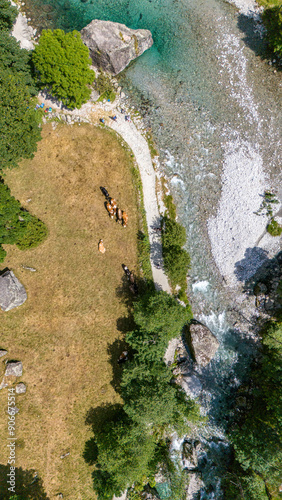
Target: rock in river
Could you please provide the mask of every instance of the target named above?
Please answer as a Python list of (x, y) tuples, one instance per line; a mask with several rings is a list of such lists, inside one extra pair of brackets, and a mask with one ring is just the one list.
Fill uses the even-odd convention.
[(153, 42), (152, 36), (149, 30), (141, 29), (134, 30), (129, 28), (122, 24), (109, 21), (98, 20), (94, 20), (81, 30), (81, 34), (83, 42), (89, 49), (94, 66), (112, 74), (116, 75), (122, 71), (130, 62), (152, 46)]
[(193, 358), (195, 362), (201, 366), (206, 366), (214, 356), (219, 346), (219, 342), (210, 330), (204, 325), (196, 321), (192, 321), (192, 322), (187, 328), (185, 333), (185, 337), (187, 342)]
[(12, 271), (6, 269), (0, 276), (0, 306), (3, 311), (8, 311), (15, 307), (22, 305), (27, 299), (27, 295), (24, 286), (21, 284)]

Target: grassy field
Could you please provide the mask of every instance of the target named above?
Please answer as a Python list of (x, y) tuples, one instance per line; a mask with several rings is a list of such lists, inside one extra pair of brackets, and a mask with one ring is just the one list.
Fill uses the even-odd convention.
[[(58, 126), (55, 131), (48, 124), (43, 131), (43, 137), (33, 161), (24, 161), (19, 168), (7, 173), (6, 180), (13, 194), (28, 210), (46, 223), (49, 233), (48, 239), (37, 248), (23, 252), (12, 246), (5, 247), (8, 253), (3, 266), (13, 270), (27, 290), (28, 299), (24, 305), (9, 312), (0, 312), (1, 335), (0, 348), (8, 349), (8, 356), (0, 359), (0, 376), (4, 373), (6, 359), (22, 360), (24, 369), (22, 380), (27, 386), (26, 395), (17, 395), (17, 405), (20, 410), (16, 417), (17, 453), (18, 481), (18, 495), (26, 489), (33, 492), (29, 498), (44, 499), (44, 492), (52, 500), (61, 492), (64, 499), (73, 500), (95, 499), (91, 478), (92, 468), (84, 462), (83, 454), (85, 443), (93, 434), (85, 422), (88, 411), (105, 403), (118, 403), (120, 398), (114, 389), (112, 358), (115, 364), (121, 349), (124, 321), (118, 319), (128, 316), (128, 312), (121, 289), (124, 273), (121, 267), (123, 263), (138, 273), (136, 235), (140, 224), (137, 205), (137, 191), (132, 174), (133, 165), (131, 156), (121, 145), (112, 132), (91, 126)], [(0, 394), (2, 416), (0, 420), (1, 458), (0, 473), (0, 500), (8, 499), (6, 482), (7, 446), (7, 389), (3, 389)], [(109, 218), (104, 207), (104, 198), (100, 190), (100, 185), (105, 185), (120, 207), (130, 215), (126, 230)], [(106, 252), (103, 256), (96, 250), (100, 237), (104, 242)], [(36, 268), (36, 273), (23, 269), (22, 265)], [(38, 478), (31, 486), (36, 471)], [(70, 452), (63, 460), (59, 457)], [(116, 363), (115, 372), (120, 368)]]

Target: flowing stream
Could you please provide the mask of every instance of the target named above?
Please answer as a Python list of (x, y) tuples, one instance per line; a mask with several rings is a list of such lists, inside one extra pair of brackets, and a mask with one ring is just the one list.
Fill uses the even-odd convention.
[[(234, 307), (237, 293), (226, 287), (222, 276), (228, 270), (224, 263), (229, 258), (228, 251), (225, 260), (215, 262), (212, 253), (216, 245), (216, 238), (209, 225), (216, 214), (222, 190), (223, 164), (233, 163), (241, 172), (237, 187), (235, 178), (231, 187), (240, 190), (245, 182), (254, 182), (253, 189), (259, 190), (266, 180), (269, 186), (276, 185), (281, 174), (279, 169), (281, 138), (281, 74), (259, 56), (263, 49), (259, 26), (246, 16), (237, 12), (236, 8), (223, 0), (27, 0), (26, 8), (34, 26), (40, 28), (81, 29), (95, 18), (121, 22), (132, 28), (144, 28), (152, 30), (154, 46), (128, 67), (119, 78), (131, 101), (143, 114), (146, 125), (151, 128), (160, 153), (161, 170), (167, 177), (176, 204), (179, 220), (187, 230), (187, 248), (193, 261), (189, 285), (194, 315), (210, 327), (221, 343), (218, 353), (208, 367), (197, 372), (203, 387), (202, 402), (210, 416), (210, 423), (206, 430), (206, 439), (214, 443), (210, 448), (213, 457), (203, 476), (206, 485), (202, 492), (202, 498), (220, 498), (219, 478), (224, 445), (220, 444), (227, 412), (227, 402), (244, 374), (255, 348), (251, 333), (251, 324), (238, 313), (239, 306)], [(242, 238), (253, 236), (250, 222)], [(248, 180), (247, 172), (254, 164), (258, 169)], [(229, 248), (228, 234), (224, 235), (222, 246)], [(223, 227), (222, 234), (230, 229)]]

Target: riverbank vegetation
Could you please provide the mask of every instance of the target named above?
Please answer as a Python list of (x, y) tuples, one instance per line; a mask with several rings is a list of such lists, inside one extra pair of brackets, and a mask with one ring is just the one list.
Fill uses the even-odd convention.
[(275, 500), (280, 498), (279, 489), (282, 482), (282, 472), (281, 468), (282, 456), (282, 417), (281, 384), (282, 338), (281, 307), (281, 297), (277, 302), (277, 319), (267, 322), (261, 331), (261, 346), (257, 356), (252, 365), (248, 380), (239, 390), (238, 395), (243, 402), (243, 406), (234, 408), (234, 417), (230, 422), (228, 435), (234, 449), (234, 455), (233, 462), (224, 479), (225, 498), (229, 500), (237, 499), (260, 500)]
[(262, 19), (267, 31), (266, 36), (267, 41), (271, 52), (281, 58), (282, 56), (282, 4), (281, 0), (258, 0), (258, 3), (264, 7), (264, 10), (262, 14)]
[[(173, 382), (172, 369), (166, 366), (163, 359), (169, 340), (179, 335), (184, 324), (192, 318), (190, 307), (182, 307), (169, 293), (155, 291), (153, 284), (147, 283), (145, 290), (137, 298), (133, 306), (133, 328), (126, 334), (125, 339), (129, 349), (129, 360), (126, 364), (121, 376), (121, 380), (118, 390), (124, 402), (123, 406), (115, 407), (101, 407), (94, 410), (89, 421), (92, 425), (94, 436), (86, 445), (85, 456), (88, 461), (96, 465), (96, 469), (93, 473), (94, 488), (99, 500), (110, 500), (114, 494), (118, 496), (126, 489), (130, 489), (130, 498), (140, 499), (143, 489), (153, 487), (155, 474), (161, 471), (171, 490), (170, 499), (181, 500), (185, 494), (184, 484), (180, 493), (177, 478), (181, 473), (169, 457), (170, 436), (175, 431), (181, 436), (188, 432), (191, 423), (199, 420), (198, 407), (196, 403), (188, 399), (180, 387)], [(177, 496), (174, 492), (175, 483), (177, 483)]]
[[(32, 75), (29, 52), (20, 48), (19, 43), (9, 34), (18, 11), (8, 2), (1, 0), (0, 5), (0, 127), (1, 131), (0, 144), (0, 172), (4, 177), (6, 170), (15, 167), (22, 158), (32, 158), (37, 148), (37, 144), (41, 137), (40, 124), (41, 118), (40, 113), (35, 111), (35, 96), (37, 92)], [(47, 229), (44, 223), (31, 214), (11, 195), (10, 190), (4, 183), (3, 177), (0, 177), (0, 262), (4, 262), (6, 251), (3, 246), (16, 244), (18, 248), (23, 249), (35, 247), (47, 237)]]
[(9, 168), (15, 167), (22, 158), (31, 158), (36, 150), (37, 143), (40, 139), (40, 126), (41, 116), (34, 110), (35, 102), (34, 97), (37, 92), (33, 78), (30, 63), (30, 56), (27, 50), (21, 49), (19, 43), (9, 34), (18, 11), (7, 0), (1, 0), (0, 7), (0, 127), (1, 131), (0, 144), (0, 171)]

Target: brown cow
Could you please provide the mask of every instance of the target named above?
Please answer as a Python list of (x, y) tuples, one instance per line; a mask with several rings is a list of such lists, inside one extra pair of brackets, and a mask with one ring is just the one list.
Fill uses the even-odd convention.
[(124, 210), (122, 213), (123, 227), (126, 227), (127, 225), (128, 220), (128, 216)]
[(118, 223), (122, 223), (122, 210), (119, 208), (118, 208), (116, 213), (117, 217), (117, 221)]
[(115, 199), (111, 198), (110, 199), (110, 203), (114, 211), (114, 213), (116, 213), (117, 207), (117, 203)]
[(100, 239), (98, 245), (98, 251), (104, 254), (106, 250), (104, 246), (103, 241), (104, 240)]
[(108, 212), (111, 219), (113, 219), (114, 215), (114, 211), (112, 205), (108, 202), (107, 204), (106, 202), (106, 207)]

